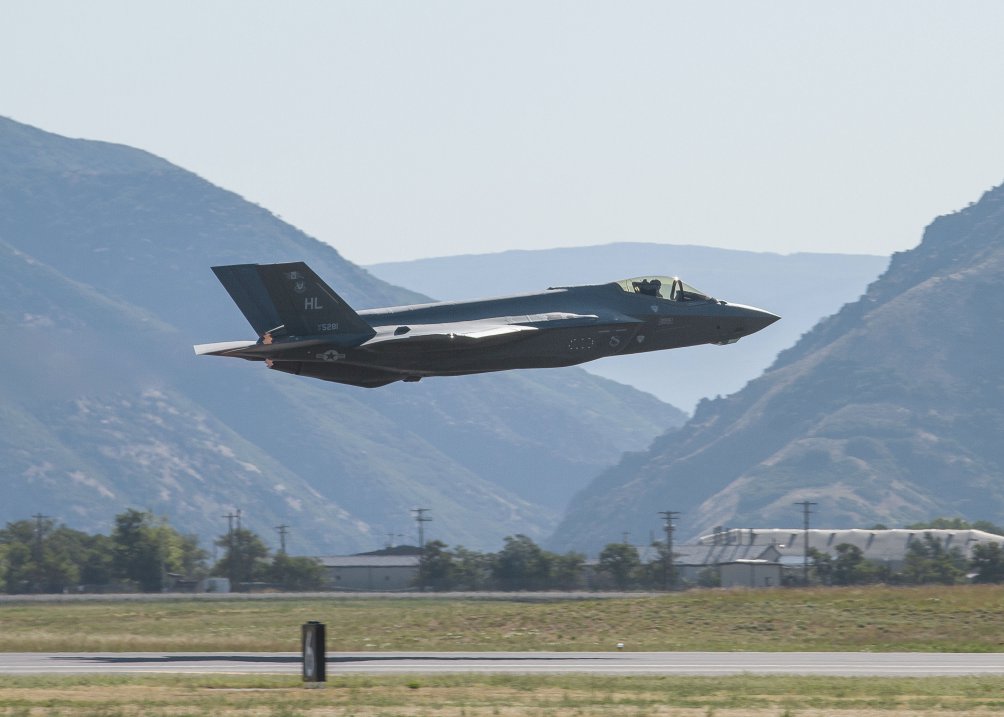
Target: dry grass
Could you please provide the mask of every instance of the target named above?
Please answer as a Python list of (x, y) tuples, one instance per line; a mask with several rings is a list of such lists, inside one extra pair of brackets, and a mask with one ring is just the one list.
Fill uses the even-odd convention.
[(0, 716), (74, 715), (177, 717), (188, 715), (295, 717), (349, 716), (360, 717), (514, 717), (518, 715), (639, 717), (643, 715), (721, 717), (799, 715), (872, 716), (895, 717), (910, 715), (992, 715), (1004, 709), (1004, 678), (945, 678), (899, 679), (770, 677), (739, 676), (719, 678), (685, 677), (489, 676), (356, 677), (335, 679), (324, 690), (307, 690), (286, 676), (225, 676), (201, 677), (164, 675), (132, 677), (66, 677), (0, 678)]
[(275, 601), (183, 601), (0, 605), (0, 651), (298, 651), (298, 625), (310, 619), (328, 623), (330, 651), (408, 650), (611, 650), (618, 641), (635, 651), (683, 650), (741, 651), (921, 651), (1004, 652), (1004, 588), (993, 586), (948, 587), (727, 591), (702, 591), (621, 599), (534, 603), (474, 600), (294, 599)]

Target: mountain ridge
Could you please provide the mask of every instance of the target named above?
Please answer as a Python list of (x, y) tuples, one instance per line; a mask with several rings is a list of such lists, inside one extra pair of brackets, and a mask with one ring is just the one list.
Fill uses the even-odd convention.
[(652, 522), (650, 506), (683, 511), (678, 527), (686, 536), (707, 533), (717, 526), (745, 527), (789, 523), (798, 501), (817, 502), (815, 520), (828, 525), (900, 524), (956, 513), (972, 519), (990, 519), (1004, 507), (1003, 452), (996, 437), (1004, 426), (1004, 388), (990, 358), (1004, 350), (1004, 306), (1004, 188), (997, 186), (963, 211), (932, 221), (917, 249), (894, 255), (886, 272), (860, 298), (819, 323), (794, 346), (782, 352), (766, 373), (729, 398), (701, 402), (686, 426), (653, 442), (652, 448), (601, 475), (574, 499), (552, 540), (556, 546), (592, 544), (582, 525), (603, 521), (635, 530)]
[[(64, 138), (0, 118), (0, 326), (8, 340), (8, 371), (0, 375), (0, 395), (9, 398), (0, 412), (0, 454), (9, 473), (0, 507), (0, 520), (17, 520), (40, 511), (86, 530), (106, 530), (113, 514), (128, 506), (150, 509), (209, 542), (226, 528), (222, 515), (242, 507), (245, 525), (269, 539), (276, 524), (292, 524), (291, 550), (333, 553), (380, 547), (388, 534), (412, 534), (411, 506), (433, 508), (429, 536), (474, 547), (496, 547), (504, 535), (521, 532), (540, 537), (550, 529), (564, 500), (627, 447), (641, 448), (666, 427), (682, 422), (682, 413), (642, 393), (569, 370), (448, 379), (371, 392), (297, 378), (241, 362), (216, 362), (192, 355), (192, 343), (248, 337), (252, 332), (209, 268), (217, 264), (305, 260), (349, 302), (359, 309), (426, 300), (421, 294), (389, 284), (344, 260), (336, 250), (234, 194), (148, 153), (120, 145)], [(555, 426), (550, 434), (528, 417), (552, 414)], [(482, 446), (490, 462), (471, 455), (470, 446)]]

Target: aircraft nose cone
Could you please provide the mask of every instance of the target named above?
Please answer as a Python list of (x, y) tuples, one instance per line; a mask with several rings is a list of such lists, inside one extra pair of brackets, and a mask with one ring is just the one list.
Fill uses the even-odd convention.
[(748, 333), (754, 333), (763, 329), (779, 320), (781, 317), (770, 312), (752, 307), (743, 307), (747, 310), (744, 316), (744, 322), (748, 329)]
[(730, 340), (737, 340), (741, 337), (750, 335), (757, 332), (778, 321), (780, 317), (770, 312), (754, 307), (737, 304), (728, 304), (728, 312), (733, 318), (731, 330), (733, 333)]

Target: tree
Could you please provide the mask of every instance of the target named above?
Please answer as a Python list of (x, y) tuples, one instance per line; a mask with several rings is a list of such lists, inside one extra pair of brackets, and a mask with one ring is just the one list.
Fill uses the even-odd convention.
[(491, 569), (493, 579), (501, 590), (543, 590), (548, 584), (552, 567), (550, 557), (527, 536), (520, 534), (515, 536), (507, 536), (502, 550), (494, 556)]
[(1004, 582), (1004, 551), (998, 543), (982, 543), (974, 546), (970, 563), (970, 569), (976, 573), (974, 581), (980, 583), (997, 583)]
[(809, 548), (808, 555), (816, 581), (820, 584), (829, 585), (833, 580), (833, 574), (834, 568), (832, 556), (815, 548)]
[(429, 588), (435, 591), (444, 591), (453, 589), (457, 570), (451, 553), (445, 549), (448, 545), (438, 539), (425, 543), (419, 566), (418, 585)]
[(214, 565), (214, 572), (228, 577), (235, 590), (241, 583), (247, 583), (267, 578), (268, 566), (266, 559), (269, 551), (259, 536), (248, 529), (238, 528), (218, 538), (215, 545), (225, 549), (224, 556)]
[(182, 534), (170, 527), (165, 520), (156, 529), (158, 539), (164, 550), (164, 560), (168, 571), (174, 573), (182, 575), (189, 579), (205, 577), (208, 573), (207, 563), (208, 553), (199, 546), (198, 536), (191, 534)]
[(122, 580), (146, 591), (162, 590), (165, 571), (176, 571), (191, 576), (203, 569), (205, 554), (198, 546), (198, 538), (193, 535), (181, 535), (172, 529), (164, 518), (155, 518), (152, 514), (130, 509), (115, 517), (115, 528), (112, 535), (88, 534), (62, 525), (57, 528), (51, 519), (41, 517), (10, 523), (0, 533), (0, 579), (7, 592), (60, 592), (110, 584), (116, 580)]
[(837, 556), (832, 566), (833, 583), (839, 585), (850, 585), (874, 582), (878, 574), (877, 568), (872, 562), (865, 559), (863, 551), (857, 546), (847, 543), (842, 543), (836, 546)]
[(547, 587), (559, 590), (573, 590), (581, 588), (583, 567), (585, 560), (585, 555), (571, 551), (560, 555), (545, 552), (551, 562), (550, 578)]
[(458, 546), (453, 552), (454, 574), (454, 588), (473, 591), (477, 591), (485, 588), (491, 579), (491, 571), (493, 559), (490, 555)]
[(925, 533), (922, 540), (912, 540), (908, 546), (903, 568), (900, 574), (901, 578), (907, 582), (914, 584), (934, 583), (953, 584), (962, 579), (966, 562), (959, 548), (945, 550), (942, 542), (930, 533)]
[(637, 549), (632, 545), (625, 543), (610, 543), (604, 547), (599, 556), (598, 565), (598, 571), (609, 577), (618, 590), (625, 590), (632, 586), (637, 580), (637, 574), (641, 564)]
[(656, 540), (651, 544), (655, 551), (655, 556), (641, 567), (640, 573), (642, 584), (646, 587), (656, 589), (669, 589), (673, 587), (670, 583), (672, 577), (678, 575), (676, 570), (670, 571), (671, 563), (666, 541)]
[(115, 516), (115, 528), (111, 536), (113, 556), (112, 564), (115, 577), (131, 582), (144, 592), (154, 592), (162, 590), (164, 585), (164, 575), (167, 571), (166, 556), (166, 548), (163, 538), (163, 534), (151, 513), (130, 509)]
[(282, 552), (278, 552), (265, 572), (267, 580), (285, 590), (294, 591), (308, 591), (320, 589), (324, 582), (325, 573), (323, 565), (316, 558), (302, 557), (291, 557)]
[(56, 530), (51, 519), (38, 518), (37, 520), (25, 520), (9, 523), (0, 534), (0, 542), (4, 547), (3, 583), (6, 593), (59, 593), (75, 587), (79, 583), (80, 571), (73, 559), (73, 543), (81, 534), (62, 527)]
[(93, 586), (105, 586), (113, 580), (113, 544), (108, 536), (97, 534), (92, 535), (62, 526), (54, 530), (48, 541), (53, 553), (62, 557), (75, 567), (76, 574), (75, 585), (80, 587)]

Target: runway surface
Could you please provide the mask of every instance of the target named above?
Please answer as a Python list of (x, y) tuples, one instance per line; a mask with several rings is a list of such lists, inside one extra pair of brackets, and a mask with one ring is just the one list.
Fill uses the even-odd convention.
[[(504, 653), (425, 652), (421, 653), (328, 653), (328, 679), (350, 674), (483, 673), (590, 673), (597, 674), (724, 675), (741, 673), (843, 676), (903, 676), (1004, 674), (1004, 653), (899, 653), (611, 652), (593, 653), (547, 652)], [(0, 675), (108, 673), (196, 673), (246, 673), (301, 674), (301, 655), (297, 653), (0, 653)]]

